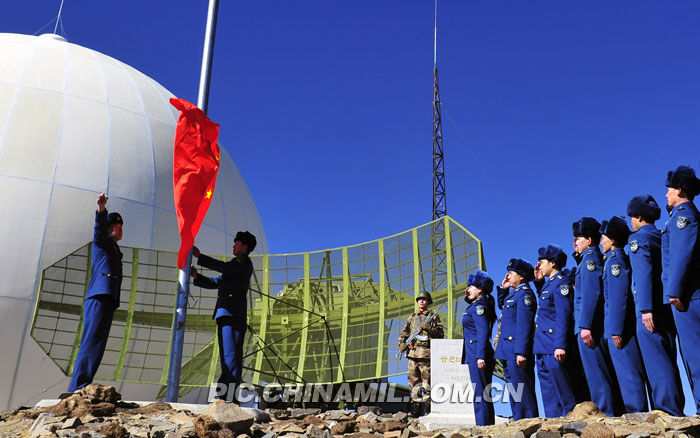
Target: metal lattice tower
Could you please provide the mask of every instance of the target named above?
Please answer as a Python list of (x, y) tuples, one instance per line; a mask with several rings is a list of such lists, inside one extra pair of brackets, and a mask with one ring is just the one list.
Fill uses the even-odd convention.
[[(434, 50), (433, 115), (433, 220), (446, 216), (446, 198), (442, 126), (441, 107), (439, 88), (439, 77), (437, 65), (437, 0), (435, 0)], [(434, 222), (433, 235), (433, 253), (431, 271), (432, 269), (432, 290), (438, 290), (444, 287), (447, 274), (446, 267), (446, 252), (445, 231), (438, 222)]]
[(439, 87), (439, 77), (437, 65), (436, 49), (437, 25), (437, 0), (435, 0), (434, 52), (434, 74), (433, 107), (433, 220), (443, 217), (447, 214), (444, 162), (444, 157), (442, 127), (441, 106)]

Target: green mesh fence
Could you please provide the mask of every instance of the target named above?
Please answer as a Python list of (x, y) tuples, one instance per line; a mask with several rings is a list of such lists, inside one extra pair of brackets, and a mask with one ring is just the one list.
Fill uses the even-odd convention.
[[(256, 255), (251, 257), (255, 269), (249, 292), (249, 325), (244, 348), (244, 380), (256, 384), (300, 382), (329, 383), (384, 378), (405, 373), (405, 366), (396, 357), (398, 336), (408, 315), (414, 311), (416, 295), (422, 290), (430, 291), (449, 338), (462, 336), (456, 313), (465, 306), (462, 300), (468, 274), (476, 269), (485, 269), (481, 242), (453, 219), (446, 217), (392, 236), (356, 245), (326, 250), (284, 255)], [(105, 380), (166, 385), (177, 282), (176, 252), (122, 247), (124, 270), (120, 308), (116, 311), (105, 355), (96, 377)], [(70, 375), (79, 345), (82, 322), (82, 305), (90, 273), (90, 247), (88, 243), (44, 270), (33, 321), (31, 335), (64, 373)], [(219, 374), (216, 324), (211, 318), (216, 300), (216, 291), (191, 286), (184, 342), (180, 394), (211, 384)], [(216, 276), (215, 272), (204, 270), (203, 275)]]

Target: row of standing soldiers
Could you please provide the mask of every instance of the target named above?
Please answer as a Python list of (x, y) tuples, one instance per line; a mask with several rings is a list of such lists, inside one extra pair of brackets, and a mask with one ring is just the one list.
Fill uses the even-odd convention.
[[(699, 212), (693, 201), (700, 192), (700, 182), (692, 168), (681, 166), (667, 174), (667, 210), (670, 216), (661, 231), (654, 224), (661, 216), (661, 209), (653, 197), (646, 195), (633, 197), (627, 205), (632, 231), (623, 218), (615, 216), (600, 223), (595, 218), (585, 217), (573, 223), (575, 268), (565, 269), (567, 256), (559, 246), (548, 245), (539, 249), (536, 267), (519, 257), (510, 260), (505, 278), (497, 289), (496, 299), (491, 295), (494, 283), (486, 272), (477, 271), (469, 275), (465, 299), (467, 306), (462, 318), (464, 341), (463, 363), (467, 364), (476, 397), (474, 407), (477, 425), (494, 424), (494, 408), (490, 397), (479, 397), (491, 383), (496, 360), (501, 360), (508, 389), (516, 390), (509, 397), (514, 420), (539, 416), (535, 385), (535, 364), (540, 385), (545, 417), (565, 416), (579, 401), (592, 400), (607, 416), (657, 409), (682, 417), (685, 400), (677, 360), (676, 338), (690, 385), (696, 410), (700, 413), (700, 242), (698, 238)], [(492, 347), (491, 336), (496, 318), (496, 304), (502, 312)], [(410, 319), (399, 340), (409, 331)]]

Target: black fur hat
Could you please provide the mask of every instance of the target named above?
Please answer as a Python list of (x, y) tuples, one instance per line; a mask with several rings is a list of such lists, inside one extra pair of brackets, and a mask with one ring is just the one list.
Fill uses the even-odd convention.
[(574, 237), (580, 237), (591, 238), (597, 242), (600, 238), (600, 224), (595, 218), (589, 217), (583, 217), (578, 221), (573, 223), (572, 228)]
[(691, 197), (695, 197), (700, 191), (700, 181), (696, 176), (694, 169), (687, 166), (679, 166), (676, 170), (667, 172), (666, 187), (670, 187), (683, 190), (685, 192)]
[(545, 247), (539, 248), (538, 253), (538, 260), (545, 259), (555, 263), (560, 271), (566, 265), (567, 255), (563, 251), (561, 247), (554, 245), (549, 244)]
[(661, 214), (661, 210), (658, 204), (651, 195), (640, 195), (632, 198), (627, 205), (627, 215), (631, 217), (641, 217), (647, 221), (654, 222), (660, 218)]
[(511, 271), (515, 272), (523, 277), (525, 282), (531, 282), (534, 278), (534, 269), (532, 265), (526, 261), (518, 258), (514, 258), (509, 261), (507, 268), (507, 271)]
[(616, 247), (622, 247), (627, 244), (628, 238), (631, 233), (624, 219), (618, 216), (614, 216), (609, 220), (604, 220), (601, 225), (600, 229), (600, 233), (605, 235), (614, 241)]

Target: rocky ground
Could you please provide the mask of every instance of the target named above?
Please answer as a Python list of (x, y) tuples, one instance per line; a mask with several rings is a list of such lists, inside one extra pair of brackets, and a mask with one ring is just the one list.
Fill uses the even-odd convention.
[(674, 438), (700, 437), (700, 417), (671, 417), (660, 411), (627, 415), (615, 418), (606, 417), (590, 402), (580, 404), (566, 417), (551, 419), (528, 419), (485, 427), (477, 426), (452, 430), (427, 431), (418, 421), (401, 412), (393, 414), (383, 413), (376, 407), (360, 407), (357, 412), (338, 410), (322, 412), (317, 409), (270, 409), (265, 411), (244, 408), (218, 401), (211, 404), (203, 414), (198, 415), (186, 410), (179, 410), (166, 403), (153, 403), (145, 406), (124, 402), (114, 388), (93, 384), (49, 407), (22, 407), (13, 411), (0, 411), (0, 437), (14, 437), (119, 438), (123, 437), (164, 438), (196, 437), (201, 438), (298, 438), (302, 437), (321, 438), (408, 438), (412, 437), (449, 438), (491, 437), (496, 438), (649, 438), (653, 437)]

